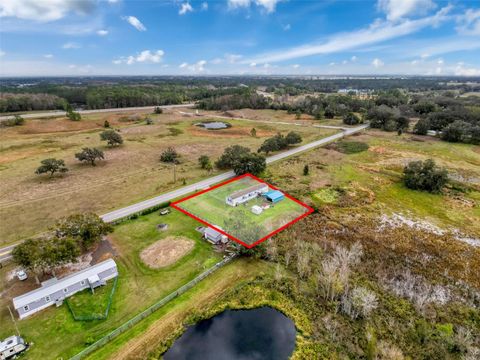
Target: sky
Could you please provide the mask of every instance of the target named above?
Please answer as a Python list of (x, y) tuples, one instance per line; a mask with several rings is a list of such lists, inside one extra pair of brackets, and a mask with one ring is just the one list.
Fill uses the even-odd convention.
[(100, 75), (376, 75), (435, 75), (480, 76), (480, 0), (459, 1), (421, 0), (351, 0), (345, 1), (325, 0), (321, 1), (273, 0), (212, 0), (198, 1), (156, 0), (0, 0), (0, 76), (77, 76)]

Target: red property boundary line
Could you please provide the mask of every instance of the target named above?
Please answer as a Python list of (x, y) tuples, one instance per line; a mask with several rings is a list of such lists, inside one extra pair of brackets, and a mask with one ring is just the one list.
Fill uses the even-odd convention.
[[(257, 245), (283, 230), (314, 212), (313, 208), (298, 200), (284, 192), (253, 175), (249, 173), (242, 175), (220, 183), (214, 186), (191, 195), (174, 202), (170, 206), (205, 225), (214, 229), (225, 236), (249, 249)], [(204, 220), (185, 210), (177, 205), (190, 199), (218, 188), (232, 182), (233, 182), (246, 177), (250, 177), (258, 182), (266, 184), (270, 189), (281, 191), (286, 197), (307, 209), (305, 213), (265, 236), (250, 245), (244, 242), (221, 229), (210, 224)]]

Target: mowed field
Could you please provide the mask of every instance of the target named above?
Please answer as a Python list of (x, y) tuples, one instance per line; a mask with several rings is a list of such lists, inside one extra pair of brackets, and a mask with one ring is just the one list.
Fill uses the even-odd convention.
[[(308, 209), (287, 197), (275, 204), (258, 215), (251, 212), (251, 206), (265, 204), (265, 200), (261, 198), (252, 199), (245, 203), (234, 207), (226, 204), (225, 199), (231, 194), (237, 191), (259, 184), (258, 180), (248, 177), (244, 177), (179, 203), (177, 206), (213, 225), (221, 227), (226, 232), (249, 244), (269, 234), (304, 214)], [(256, 234), (257, 238), (254, 240), (242, 238), (246, 228), (253, 226), (258, 227)], [(241, 224), (236, 223), (232, 225), (232, 220), (242, 221)], [(251, 233), (247, 229), (246, 233)]]
[[(74, 320), (65, 303), (59, 308), (52, 306), (16, 323), (23, 337), (33, 344), (27, 355), (27, 359), (48, 359), (69, 358), (78, 352), (183, 285), (222, 259), (221, 254), (214, 252), (211, 245), (202, 239), (200, 233), (195, 230), (196, 222), (178, 211), (174, 210), (169, 214), (161, 217), (157, 212), (124, 222), (116, 226), (114, 231), (108, 238), (116, 254), (115, 258), (119, 272), (117, 286), (108, 318), (104, 320), (83, 322)], [(37, 287), (32, 275), (27, 281), (22, 282), (10, 276), (15, 266), (10, 263), (0, 269), (0, 286), (2, 290), (0, 298), (0, 338), (5, 338), (15, 333), (14, 325), (10, 317), (7, 306), (12, 306), (11, 299)], [(195, 243), (192, 250), (172, 264), (158, 269), (153, 269), (142, 262), (140, 254), (146, 248), (159, 241), (165, 241), (178, 236), (189, 239)], [(108, 291), (108, 287), (98, 291), (98, 296), (85, 293), (74, 295), (70, 299), (76, 310), (83, 315), (89, 315), (89, 311), (96, 312), (105, 308), (101, 305), (105, 298), (101, 291)], [(165, 223), (169, 225), (168, 231), (159, 231), (156, 226), (160, 223)], [(79, 310), (78, 304), (83, 304)], [(60, 269), (57, 274), (62, 274)]]
[[(254, 152), (265, 139), (279, 132), (284, 134), (293, 129), (302, 135), (304, 143), (319, 139), (332, 134), (334, 130), (316, 129), (306, 126), (258, 123), (240, 120), (228, 120), (233, 127), (223, 130), (211, 131), (192, 125), (207, 118), (182, 116), (176, 108), (160, 115), (123, 113), (93, 114), (83, 117), (81, 121), (74, 122), (64, 118), (29, 120), (22, 126), (1, 129), (0, 138), (0, 216), (3, 220), (0, 229), (0, 246), (11, 244), (44, 231), (60, 217), (74, 213), (90, 211), (100, 214), (134, 203), (179, 187), (184, 183), (192, 183), (215, 173), (209, 174), (198, 166), (198, 157), (205, 154), (216, 160), (226, 147), (236, 144), (250, 147)], [(69, 170), (67, 174), (52, 177), (33, 174), (41, 161), (47, 158), (64, 159)], [(74, 155), (84, 147), (97, 147), (104, 151), (106, 158), (94, 167), (78, 162)], [(114, 148), (108, 148), (98, 135), (102, 132), (105, 119), (109, 122), (112, 128), (118, 129), (124, 140), (124, 145)], [(161, 152), (170, 146), (174, 147), (181, 156), (181, 163), (177, 168), (177, 183), (173, 182), (173, 166), (159, 162)], [(153, 125), (147, 125), (143, 119), (147, 115), (153, 120)], [(254, 126), (258, 137), (251, 137), (250, 132)], [(192, 109), (183, 109), (188, 113)]]

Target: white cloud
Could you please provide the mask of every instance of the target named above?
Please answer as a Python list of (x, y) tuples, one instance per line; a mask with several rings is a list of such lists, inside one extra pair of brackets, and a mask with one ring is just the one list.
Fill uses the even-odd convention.
[(120, 2), (120, 0), (107, 0), (108, 3), (113, 4)]
[(226, 53), (225, 58), (228, 62), (232, 64), (235, 63), (242, 58), (242, 55), (234, 54), (227, 54)]
[(207, 61), (205, 60), (201, 60), (196, 63), (192, 64), (189, 64), (185, 62), (180, 65), (179, 66), (180, 69), (186, 69), (192, 72), (197, 73), (201, 73), (205, 71), (205, 66), (207, 63)]
[(253, 62), (248, 65), (251, 67), (256, 67), (257, 64), (254, 62)]
[(330, 61), (329, 66), (334, 66), (337, 64), (335, 62), (331, 62)]
[(476, 10), (471, 9), (467, 9), (465, 14), (457, 17), (457, 23), (458, 25), (456, 29), (460, 33), (466, 35), (480, 35), (480, 9)]
[(299, 64), (295, 64), (291, 66), (295, 69), (301, 68), (300, 67), (300, 65)]
[(454, 74), (457, 76), (480, 76), (480, 68), (465, 68), (463, 63), (459, 63), (454, 70)]
[(2, 57), (6, 55), (6, 52), (0, 49), (0, 57)]
[(217, 65), (220, 64), (224, 62), (224, 59), (220, 58), (215, 58), (209, 62), (212, 64), (213, 64)]
[(208, 4), (207, 2), (203, 2), (201, 5), (201, 10), (205, 11), (208, 10)]
[(285, 24), (287, 25), (283, 26), (283, 30), (285, 31), (289, 31), (291, 29), (291, 25), (289, 24)]
[(351, 59), (352, 62), (356, 62), (358, 58), (356, 57), (358, 56), (352, 56)]
[(162, 50), (150, 51), (152, 50), (144, 50), (136, 55), (132, 55), (127, 57), (121, 57), (112, 61), (115, 64), (120, 64), (125, 63), (123, 64), (131, 65), (137, 63), (160, 63), (162, 60), (164, 55), (164, 51)]
[(106, 30), (101, 29), (103, 30), (99, 30), (95, 33), (98, 33), (96, 34), (100, 36), (104, 36), (108, 35), (109, 32)]
[(43, 58), (50, 59), (54, 57), (52, 54), (46, 54), (42, 56), (45, 57)]
[(288, 49), (283, 49), (275, 52), (263, 54), (256, 57), (244, 60), (246, 63), (253, 62), (261, 63), (270, 62), (275, 62), (315, 55), (334, 53), (363, 47), (367, 45), (371, 45), (411, 34), (430, 26), (435, 26), (449, 18), (448, 13), (452, 8), (448, 6), (443, 8), (434, 15), (414, 20), (403, 20), (397, 23), (393, 23), (388, 21), (376, 21), (367, 28), (361, 29), (356, 31), (343, 33), (338, 33), (332, 36), (323, 43), (315, 44), (308, 44)]
[(376, 58), (372, 61), (372, 65), (376, 68), (378, 68), (384, 66), (384, 62), (378, 58)]
[(46, 22), (58, 20), (64, 17), (70, 12), (74, 12), (80, 14), (89, 14), (96, 8), (96, 0), (84, 0), (80, 1), (76, 0), (41, 0), (37, 1), (33, 0), (0, 0), (0, 17), (15, 17), (21, 19), (38, 21), (39, 22)]
[(385, 13), (388, 20), (395, 21), (414, 15), (424, 15), (435, 8), (436, 8), (436, 4), (431, 0), (378, 0), (377, 5), (379, 9)]
[(62, 45), (63, 50), (64, 49), (78, 49), (82, 46), (74, 42), (68, 42)]
[(250, 7), (252, 3), (253, 3), (264, 8), (267, 12), (267, 13), (271, 13), (275, 11), (277, 3), (281, 2), (283, 0), (228, 0), (228, 7), (231, 9), (241, 8), (245, 8)]
[(182, 3), (179, 11), (179, 15), (183, 15), (187, 13), (188, 12), (193, 12), (193, 8), (187, 1), (186, 3)]
[(343, 60), (342, 63), (344, 65), (348, 63), (348, 60)]
[(121, 18), (126, 21), (131, 25), (137, 29), (139, 31), (144, 31), (148, 30), (146, 28), (139, 19), (134, 16), (127, 16)]
[(444, 64), (444, 60), (442, 59), (438, 59), (437, 62), (438, 65), (443, 65)]

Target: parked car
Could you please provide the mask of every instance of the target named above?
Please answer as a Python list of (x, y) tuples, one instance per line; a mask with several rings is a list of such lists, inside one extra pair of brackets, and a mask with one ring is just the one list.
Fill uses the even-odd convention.
[(16, 272), (16, 275), (19, 280), (23, 281), (27, 279), (28, 278), (27, 274), (24, 270), (20, 270)]
[(159, 213), (161, 214), (159, 215), (166, 215), (170, 213), (170, 209), (166, 208), (162, 209), (161, 209)]
[(28, 344), (24, 340), (22, 337), (14, 335), (0, 342), (0, 360), (10, 359), (15, 357), (28, 348)]

